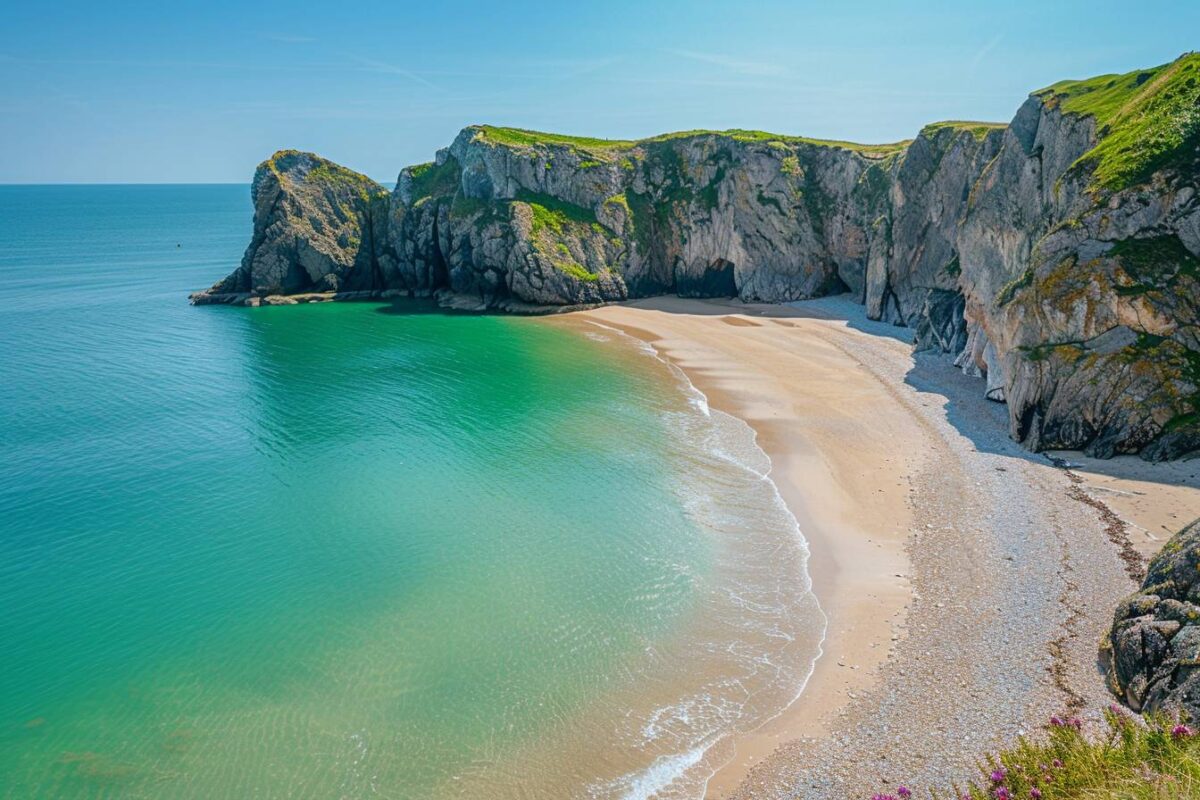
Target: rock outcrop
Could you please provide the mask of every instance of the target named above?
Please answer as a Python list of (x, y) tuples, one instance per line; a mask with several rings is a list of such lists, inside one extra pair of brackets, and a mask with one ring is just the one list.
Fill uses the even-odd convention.
[(367, 294), (435, 296), (445, 303), (476, 308), (525, 311), (593, 304), (664, 293), (781, 302), (846, 291), (866, 305), (869, 316), (913, 328), (915, 346), (950, 352), (965, 372), (982, 377), (988, 398), (1009, 403), (1011, 435), (1033, 448), (1085, 448), (1095, 456), (1137, 451), (1150, 458), (1172, 458), (1200, 449), (1200, 342), (1197, 325), (1200, 296), (1200, 56), (1191, 54), (1156, 69), (1057, 84), (1030, 96), (1009, 125), (951, 122), (928, 125), (911, 142), (868, 146), (746, 131), (688, 132), (635, 141), (599, 140), (485, 126), (468, 126), (433, 162), (403, 169), (389, 198), (377, 184), (309, 154), (279, 153), (260, 167), (255, 179), (255, 234), (240, 269), (193, 301), (256, 303)]
[(257, 167), (251, 189), (255, 211), (252, 239), (239, 268), (207, 291), (193, 296), (193, 301), (237, 302), (256, 306), (264, 297), (286, 298), (315, 293), (347, 293), (370, 292), (382, 283), (380, 248), (387, 242), (380, 234), (386, 231), (389, 190), (364, 176), (312, 154), (295, 151), (280, 151)]
[(1116, 611), (1107, 647), (1108, 672), (1113, 691), (1135, 710), (1183, 715), (1193, 721), (1200, 721), (1200, 519), (1172, 537), (1152, 563), (1140, 591), (1123, 602)]

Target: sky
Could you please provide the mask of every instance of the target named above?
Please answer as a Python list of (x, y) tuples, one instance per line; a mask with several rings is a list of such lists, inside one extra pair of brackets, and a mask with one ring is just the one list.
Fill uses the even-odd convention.
[(385, 2), (150, 2), (66, 3), (5, 1), (0, 28), (0, 183), (149, 182), (248, 182), (256, 165), (278, 148), (308, 149), (388, 183), (404, 165), (428, 161), (467, 124), (486, 123), (610, 138), (637, 138), (674, 130), (743, 128), (873, 143), (909, 139), (927, 122), (945, 119), (1008, 120), (1029, 92), (1056, 81), (1159, 65), (1200, 46), (1200, 3), (1195, 0), (939, 2), (624, 2)]

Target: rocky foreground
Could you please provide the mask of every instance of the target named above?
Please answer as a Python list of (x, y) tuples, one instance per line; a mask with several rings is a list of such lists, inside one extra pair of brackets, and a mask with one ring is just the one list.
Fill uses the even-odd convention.
[(1194, 721), (1200, 720), (1200, 519), (1171, 539), (1151, 563), (1141, 590), (1121, 603), (1116, 612), (1106, 649), (1111, 688), (1134, 709), (1178, 715)]
[(192, 301), (251, 305), (372, 296), (433, 295), (450, 305), (528, 312), (661, 294), (782, 302), (849, 290), (873, 318), (911, 327), (917, 347), (951, 352), (966, 372), (986, 378), (987, 397), (1008, 403), (1010, 434), (1033, 449), (1084, 448), (1092, 455), (1138, 452), (1150, 459), (1174, 458), (1200, 448), (1200, 199), (1200, 55), (1190, 54), (1162, 67), (1057, 84), (1032, 94), (1008, 125), (952, 122), (927, 125), (912, 142), (869, 146), (743, 131), (677, 133), (638, 141), (598, 140), (484, 126), (469, 126), (431, 162), (402, 170), (395, 192), (312, 154), (282, 150), (260, 166), (254, 178), (255, 232), (240, 268)]

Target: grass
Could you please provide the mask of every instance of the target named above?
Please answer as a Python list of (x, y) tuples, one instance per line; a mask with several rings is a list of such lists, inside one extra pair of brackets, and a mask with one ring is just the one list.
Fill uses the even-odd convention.
[(1112, 249), (1111, 254), (1119, 259), (1123, 268), (1130, 278), (1147, 288), (1173, 286), (1177, 277), (1186, 276), (1200, 281), (1200, 260), (1189, 252), (1175, 233), (1147, 238), (1132, 238), (1119, 241)]
[(999, 290), (996, 297), (996, 303), (997, 307), (1002, 307), (1011, 301), (1019, 291), (1030, 286), (1034, 278), (1034, 269), (1031, 267), (1026, 269), (1023, 273), (1012, 280)]
[(328, 190), (351, 195), (366, 203), (388, 196), (388, 190), (368, 177), (312, 153), (290, 149), (277, 151), (267, 160), (261, 164), (259, 168), (268, 168), (281, 183), (285, 178), (284, 172), (290, 167), (284, 161), (306, 159), (314, 164), (306, 175), (306, 179)]
[[(552, 240), (562, 236), (585, 236), (589, 233), (603, 235), (605, 231), (590, 210), (544, 195), (523, 191), (518, 194), (516, 201), (527, 205), (531, 213), (531, 236), (534, 247), (548, 259), (555, 269), (575, 279), (586, 282), (595, 282), (599, 280), (599, 275), (590, 271), (575, 261), (566, 243)], [(553, 248), (548, 250), (546, 245), (553, 241)]]
[(594, 213), (590, 210), (558, 199), (554, 197), (522, 190), (517, 195), (516, 200), (530, 205), (533, 216), (533, 227), (535, 233), (544, 228), (548, 228), (556, 234), (562, 234), (568, 223), (573, 222), (590, 226), (597, 223)]
[(927, 124), (920, 132), (919, 136), (932, 136), (944, 130), (964, 131), (968, 132), (978, 141), (984, 140), (990, 132), (1006, 129), (1007, 124), (994, 122), (950, 120)]
[(1095, 119), (1098, 143), (1075, 163), (1077, 167), (1092, 169), (1093, 180), (1102, 188), (1117, 191), (1145, 182), (1155, 171), (1194, 162), (1200, 141), (1200, 53), (1189, 53), (1169, 64), (1119, 75), (1106, 75), (1079, 81), (1062, 81), (1035, 93), (1044, 103), (1065, 113), (1090, 116)]
[(432, 162), (416, 165), (409, 168), (414, 205), (423, 199), (435, 196), (453, 196), (459, 186), (461, 176), (459, 166), (456, 160), (449, 157), (442, 165), (438, 166)]
[(761, 131), (734, 129), (721, 131), (701, 129), (668, 133), (640, 140), (606, 139), (549, 133), (516, 128), (480, 125), (475, 127), (477, 138), (495, 144), (519, 147), (550, 146), (556, 145), (569, 146), (587, 153), (606, 155), (616, 151), (628, 150), (647, 144), (707, 136), (725, 137), (735, 141), (787, 145), (809, 145), (845, 149), (871, 156), (880, 156), (902, 151), (912, 140), (883, 144), (864, 144), (842, 141), (783, 135)]
[[(1161, 717), (1143, 721), (1114, 706), (1106, 713), (1102, 731), (1089, 732), (1079, 720), (1053, 718), (1046, 736), (1036, 741), (1024, 738), (980, 766), (980, 775), (969, 787), (956, 787), (953, 792), (931, 793), (934, 798), (981, 800), (1178, 800), (1200, 797), (1200, 737), (1190, 728)], [(907, 790), (896, 795), (904, 798)]]

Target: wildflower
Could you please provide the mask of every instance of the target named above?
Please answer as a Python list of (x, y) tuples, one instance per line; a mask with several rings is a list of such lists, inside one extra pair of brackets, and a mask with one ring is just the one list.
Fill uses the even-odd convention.
[(1029, 793), (1032, 800), (1041, 800), (1042, 794), (1040, 790), (1036, 788), (1032, 788)]
[(1172, 738), (1179, 739), (1191, 737), (1194, 733), (1192, 729), (1186, 725), (1182, 724), (1177, 724), (1172, 728), (1171, 733)]
[(1077, 730), (1081, 730), (1082, 726), (1082, 720), (1076, 717), (1073, 717), (1068, 721), (1070, 726)]
[(1048, 773), (1042, 775), (1042, 783), (1053, 783), (1053, 776)]
[(990, 776), (991, 781), (998, 784), (1003, 782), (1007, 776), (1007, 770), (1003, 766), (993, 771)]
[(1064, 765), (1060, 759), (1056, 758), (1052, 761), (1052, 766), (1056, 769), (1062, 769)]
[(898, 787), (897, 792), (898, 797), (902, 800), (907, 800), (912, 797), (912, 793), (906, 786), (902, 785)]
[(1011, 800), (1011, 795), (1008, 789), (1003, 786), (999, 786), (994, 791), (994, 797), (998, 800)]

